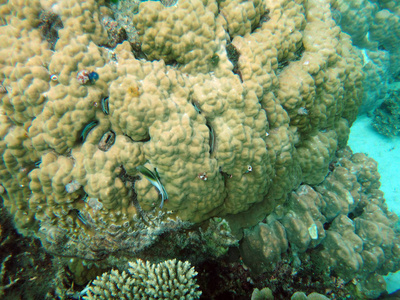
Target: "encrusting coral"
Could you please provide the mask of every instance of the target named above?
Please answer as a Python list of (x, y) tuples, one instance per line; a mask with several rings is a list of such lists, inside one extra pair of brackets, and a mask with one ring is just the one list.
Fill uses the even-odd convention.
[[(0, 3), (2, 29), (0, 39), (0, 80), (2, 84), (0, 119), (0, 182), (5, 206), (13, 216), (18, 230), (24, 234), (39, 237), (46, 249), (55, 254), (100, 260), (112, 252), (136, 254), (158, 242), (162, 236), (188, 229), (193, 225), (223, 230), (226, 226), (212, 226), (212, 217), (224, 217), (238, 238), (242, 236), (242, 229), (255, 225), (287, 199), (290, 192), (302, 185), (316, 185), (324, 181), (337, 150), (346, 146), (350, 126), (355, 119), (363, 96), (362, 60), (346, 34), (336, 25), (329, 1), (308, 0), (248, 1), (184, 0), (173, 3), (153, 1), (141, 2), (137, 11), (125, 12), (136, 29), (126, 28), (127, 33), (137, 32), (142, 48), (122, 40), (126, 37), (113, 20), (113, 13), (106, 1), (48, 0), (22, 1), (13, 0)], [(316, 213), (308, 217), (285, 217), (284, 226), (299, 222), (319, 237), (313, 239), (300, 236), (293, 244), (301, 250), (322, 241), (322, 224), (328, 216)], [(272, 222), (268, 231), (283, 235), (282, 226)], [(285, 251), (287, 244), (281, 242), (274, 245), (276, 253)], [(214, 253), (224, 253), (227, 247), (215, 244)], [(229, 232), (228, 244), (234, 244)], [(366, 216), (362, 224), (370, 224)], [(148, 170), (150, 177), (139, 170)]]
[(127, 272), (123, 271), (113, 270), (98, 277), (89, 288), (87, 292), (88, 296), (82, 297), (87, 300), (126, 299), (126, 300), (135, 299), (199, 299), (201, 292), (194, 278), (197, 274), (193, 267), (187, 262), (178, 261), (175, 259), (166, 261), (156, 264), (152, 264), (148, 261), (137, 260), (136, 262), (129, 262), (130, 267)]

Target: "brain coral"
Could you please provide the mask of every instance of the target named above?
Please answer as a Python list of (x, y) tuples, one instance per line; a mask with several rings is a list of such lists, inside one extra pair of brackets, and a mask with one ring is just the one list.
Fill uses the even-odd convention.
[[(333, 21), (329, 1), (308, 0), (248, 1), (179, 0), (176, 5), (165, 6), (160, 2), (148, 1), (140, 3), (137, 13), (131, 16), (140, 38), (142, 53), (136, 58), (130, 44), (125, 42), (112, 49), (106, 48), (109, 38), (101, 20), (113, 16), (103, 0), (1, 1), (0, 78), (4, 89), (1, 98), (0, 183), (5, 206), (11, 213), (20, 232), (39, 237), (46, 248), (54, 253), (96, 259), (118, 250), (137, 252), (154, 243), (161, 234), (220, 216), (226, 216), (236, 229), (255, 224), (287, 198), (288, 193), (301, 184), (318, 184), (325, 178), (336, 150), (346, 144), (350, 126), (355, 119), (363, 93), (362, 84), (361, 61), (348, 38)], [(58, 40), (47, 41), (41, 17), (56, 14)], [(136, 168), (144, 165), (158, 179), (158, 189)], [(169, 197), (162, 207), (159, 192), (163, 187)], [(82, 82), (83, 74), (94, 74), (92, 81)]]

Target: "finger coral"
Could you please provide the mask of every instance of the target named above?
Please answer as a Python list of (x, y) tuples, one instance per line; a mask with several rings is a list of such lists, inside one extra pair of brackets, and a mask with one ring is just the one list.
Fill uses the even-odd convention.
[(178, 261), (175, 259), (166, 261), (156, 264), (152, 264), (148, 261), (137, 260), (136, 262), (129, 262), (130, 267), (127, 272), (123, 271), (122, 273), (117, 270), (113, 270), (98, 277), (92, 284), (87, 292), (88, 296), (84, 296), (85, 300), (127, 299), (199, 299), (201, 292), (194, 278), (197, 274), (193, 267), (187, 262)]

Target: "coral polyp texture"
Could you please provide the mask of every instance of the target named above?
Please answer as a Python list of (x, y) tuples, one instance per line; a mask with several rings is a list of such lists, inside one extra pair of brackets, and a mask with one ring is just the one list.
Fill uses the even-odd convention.
[[(353, 48), (350, 39), (335, 25), (328, 2), (314, 1), (238, 1), (229, 2), (181, 0), (171, 6), (152, 1), (142, 2), (132, 18), (140, 39), (144, 58), (136, 58), (129, 43), (118, 44), (114, 49), (106, 48), (109, 36), (102, 20), (113, 15), (103, 1), (36, 1), (23, 11), (24, 1), (10, 1), (2, 4), (1, 81), (7, 92), (1, 94), (1, 184), (5, 191), (2, 196), (20, 231), (38, 236), (46, 247), (56, 253), (94, 258), (116, 250), (138, 251), (153, 243), (160, 234), (217, 216), (229, 216), (239, 222), (256, 223), (251, 210), (262, 208), (264, 216), (301, 183), (318, 184), (324, 179), (336, 150), (346, 144), (350, 125), (355, 119), (362, 95), (361, 60)], [(159, 191), (136, 168), (143, 165), (158, 174), (160, 183), (169, 196), (158, 213), (161, 201)], [(44, 15), (57, 19), (57, 40), (46, 38), (42, 32)], [(79, 78), (81, 73), (96, 74), (96, 80), (82, 82)], [(233, 51), (238, 57), (231, 62)]]
[[(317, 185), (324, 180), (337, 150), (346, 146), (350, 126), (355, 119), (363, 95), (361, 58), (353, 47), (349, 36), (341, 31), (333, 19), (329, 1), (260, 1), (179, 0), (175, 3), (152, 1), (141, 2), (137, 10), (124, 13), (132, 20), (141, 44), (141, 52), (135, 57), (132, 44), (110, 33), (113, 14), (105, 1), (50, 0), (20, 1), (1, 1), (0, 72), (1, 85), (0, 176), (4, 205), (13, 216), (18, 230), (23, 234), (37, 236), (48, 251), (60, 255), (99, 259), (117, 251), (136, 253), (156, 243), (162, 236), (217, 217), (227, 218), (234, 233), (240, 234), (240, 229), (256, 224), (287, 199), (289, 193), (301, 185)], [(313, 227), (315, 238), (311, 239), (293, 234), (294, 244), (300, 251), (323, 241), (321, 224), (328, 218), (315, 203), (315, 214), (304, 218), (284, 216), (283, 227), (298, 222), (305, 228)], [(279, 242), (274, 245), (277, 252), (286, 250), (287, 244)], [(272, 233), (283, 234), (282, 225), (271, 226)], [(338, 214), (348, 208), (338, 200)], [(359, 224), (370, 224), (367, 214)], [(342, 273), (341, 262), (331, 262)], [(151, 177), (138, 171), (146, 168)], [(329, 255), (329, 248), (320, 256)], [(333, 236), (324, 243), (335, 241)], [(371, 208), (379, 212), (378, 205)]]
[(363, 57), (364, 71), (366, 75), (364, 86), (364, 96), (363, 103), (360, 109), (360, 113), (372, 113), (385, 99), (386, 91), (393, 89), (389, 84), (399, 81), (400, 68), (399, 59), (400, 52), (398, 46), (400, 40), (399, 11), (399, 4), (395, 1), (379, 1), (357, 0), (331, 0), (332, 15), (337, 24), (341, 26), (342, 30), (350, 35), (354, 45), (360, 47)]

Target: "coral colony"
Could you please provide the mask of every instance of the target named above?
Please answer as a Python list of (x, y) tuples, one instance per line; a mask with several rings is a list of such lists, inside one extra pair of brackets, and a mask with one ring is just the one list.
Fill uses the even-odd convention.
[[(224, 1), (208, 0), (148, 1), (2, 0), (0, 24), (0, 195), (2, 199), (0, 241), (4, 248), (0, 273), (0, 294), (18, 298), (26, 291), (42, 299), (199, 299), (251, 299), (297, 299), (356, 299), (377, 298), (387, 290), (383, 275), (400, 270), (400, 234), (397, 217), (387, 209), (380, 185), (376, 162), (363, 154), (353, 153), (347, 145), (350, 128), (370, 92), (364, 80), (376, 83), (383, 75), (384, 52), (390, 56), (392, 74), (398, 74), (396, 67), (398, 49), (382, 38), (398, 20), (399, 3), (392, 1), (330, 1), (326, 0)], [(18, 249), (37, 254), (22, 259)], [(347, 23), (352, 18), (356, 17), (359, 32)], [(360, 44), (371, 48), (361, 53)], [(397, 41), (400, 34), (394, 32), (391, 38)]]

